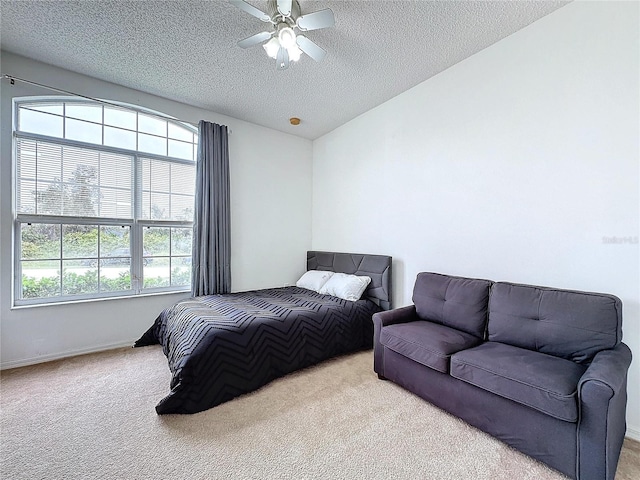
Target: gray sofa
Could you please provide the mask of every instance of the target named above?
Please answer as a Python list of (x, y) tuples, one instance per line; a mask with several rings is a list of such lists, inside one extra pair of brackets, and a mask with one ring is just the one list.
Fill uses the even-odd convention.
[(570, 477), (583, 480), (614, 478), (626, 427), (625, 421), (627, 372), (631, 361), (631, 351), (621, 340), (621, 301), (612, 295), (564, 290), (421, 272), (417, 277), (413, 295), (414, 305), (374, 314), (374, 368), (380, 378), (391, 380), (445, 410)]

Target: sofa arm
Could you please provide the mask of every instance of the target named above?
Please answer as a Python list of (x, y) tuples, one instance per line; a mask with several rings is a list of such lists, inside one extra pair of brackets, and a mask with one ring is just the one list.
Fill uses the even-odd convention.
[(374, 326), (379, 322), (380, 327), (417, 320), (415, 305), (410, 305), (408, 306), (375, 313), (373, 316)]
[(613, 480), (626, 428), (627, 374), (632, 358), (631, 351), (623, 342), (614, 348), (598, 352), (578, 383), (579, 411), (577, 465), (578, 478), (582, 480)]
[(417, 320), (415, 305), (408, 306), (386, 311), (375, 313), (372, 318), (374, 325), (374, 371), (382, 378), (384, 375), (383, 369), (384, 363), (384, 351), (383, 347), (380, 343), (380, 339), (381, 329), (385, 326), (401, 323), (405, 323)]

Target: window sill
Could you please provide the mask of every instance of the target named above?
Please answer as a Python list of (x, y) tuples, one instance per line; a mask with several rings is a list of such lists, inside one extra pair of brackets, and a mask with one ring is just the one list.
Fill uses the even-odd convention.
[(67, 305), (99, 302), (129, 299), (136, 299), (150, 297), (171, 295), (190, 294), (190, 290), (186, 289), (187, 290), (178, 290), (154, 292), (142, 293), (134, 295), (127, 295), (106, 297), (74, 300), (66, 300), (58, 302), (41, 303), (35, 304), (13, 305), (10, 310), (18, 310), (36, 308), (60, 306)]

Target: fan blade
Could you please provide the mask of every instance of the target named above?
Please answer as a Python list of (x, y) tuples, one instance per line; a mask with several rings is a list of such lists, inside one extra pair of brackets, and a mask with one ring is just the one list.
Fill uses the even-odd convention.
[(271, 22), (271, 18), (265, 13), (253, 6), (249, 4), (243, 0), (229, 0), (229, 2), (238, 8), (242, 10), (259, 19), (264, 22)]
[(256, 34), (242, 40), (238, 41), (238, 46), (245, 49), (263, 42), (268, 39), (272, 36), (272, 32), (263, 32)]
[(298, 18), (296, 22), (298, 27), (302, 30), (305, 31), (315, 30), (335, 26), (335, 18), (331, 9), (325, 9), (319, 11), (304, 15)]
[(286, 17), (288, 17), (291, 13), (292, 4), (292, 0), (277, 0), (277, 9), (279, 13)]
[(277, 55), (276, 62), (276, 68), (279, 70), (283, 70), (288, 68), (289, 64), (289, 57), (288, 52), (285, 47), (280, 47), (280, 48)]
[(298, 35), (296, 40), (298, 45), (302, 51), (317, 62), (323, 61), (321, 60), (326, 56), (326, 51), (310, 40), (306, 37), (302, 35)]

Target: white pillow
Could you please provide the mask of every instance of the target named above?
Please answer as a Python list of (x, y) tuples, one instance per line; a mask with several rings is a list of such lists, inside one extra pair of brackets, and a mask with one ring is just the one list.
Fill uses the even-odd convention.
[(371, 278), (367, 276), (359, 276), (341, 273), (335, 273), (321, 288), (318, 293), (335, 296), (339, 298), (351, 301), (355, 301), (359, 300), (362, 294), (371, 281)]
[(331, 271), (309, 270), (295, 283), (297, 287), (303, 288), (319, 292), (320, 288), (335, 274)]

